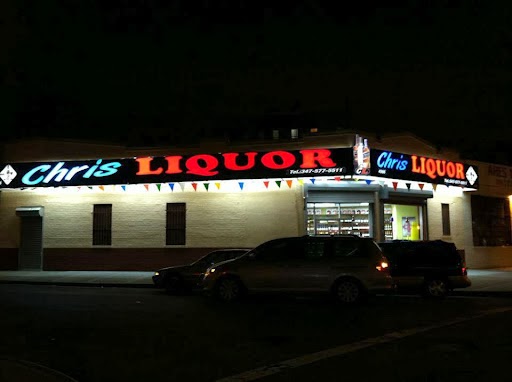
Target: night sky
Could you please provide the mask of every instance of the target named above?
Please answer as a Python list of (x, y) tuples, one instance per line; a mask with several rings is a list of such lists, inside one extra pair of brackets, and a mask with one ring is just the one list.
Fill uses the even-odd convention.
[(511, 94), (512, 32), (512, 1), (358, 1), (354, 2), (308, 1), (267, 1), (61, 0), (30, 1), (4, 0), (0, 2), (0, 73), (2, 81), (0, 117), (2, 139), (36, 136), (94, 139), (105, 141), (126, 142), (152, 130), (177, 136), (219, 128), (225, 124), (279, 114), (332, 116), (342, 128), (380, 133), (409, 131), (442, 147), (454, 147), (469, 158), (512, 164)]

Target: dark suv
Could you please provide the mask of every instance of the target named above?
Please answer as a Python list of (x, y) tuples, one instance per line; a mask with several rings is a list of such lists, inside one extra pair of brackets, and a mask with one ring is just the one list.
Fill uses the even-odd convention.
[(275, 239), (265, 242), (237, 259), (216, 264), (208, 269), (203, 280), (204, 292), (227, 302), (236, 300), (247, 293), (270, 293), (274, 292), (299, 293), (308, 293), (313, 292), (330, 293), (343, 303), (352, 304), (363, 301), (365, 297), (378, 291), (389, 291), (392, 287), (392, 280), (387, 269), (388, 264), (380, 248), (373, 239), (354, 236), (302, 236)]
[(454, 244), (441, 240), (425, 240), (421, 241), (396, 241), (380, 242), (379, 244), (389, 261), (389, 269), (397, 290), (407, 292), (420, 292), (424, 297), (442, 298), (455, 288), (463, 288), (471, 286), (471, 282), (467, 275), (467, 271), (464, 260)]

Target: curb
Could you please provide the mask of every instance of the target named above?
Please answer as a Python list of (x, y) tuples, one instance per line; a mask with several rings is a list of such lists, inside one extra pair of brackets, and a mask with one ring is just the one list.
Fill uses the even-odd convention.
[(31, 281), (9, 280), (0, 280), (0, 284), (7, 284), (30, 285), (42, 285), (65, 286), (93, 287), (107, 287), (111, 288), (115, 287), (132, 288), (147, 288), (158, 289), (154, 285), (150, 284), (126, 283), (104, 283), (96, 282), (98, 283), (80, 282), (62, 282), (40, 281)]

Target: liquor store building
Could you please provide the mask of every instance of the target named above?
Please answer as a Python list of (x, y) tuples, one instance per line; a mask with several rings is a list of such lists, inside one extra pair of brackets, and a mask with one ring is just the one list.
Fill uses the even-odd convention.
[[(486, 197), (489, 190), (483, 186), (479, 170), (485, 163), (461, 163), (455, 153), (438, 154), (428, 143), (409, 135), (377, 139), (368, 136), (363, 140), (353, 134), (340, 135), (246, 147), (200, 147), (186, 150), (178, 149), (129, 150), (125, 148), (73, 142), (18, 142), (5, 147), (3, 163), (0, 167), (0, 269), (81, 270), (153, 270), (159, 267), (190, 262), (215, 248), (236, 247), (253, 247), (272, 238), (307, 234), (318, 235), (352, 234), (373, 237), (379, 241), (398, 239), (441, 239), (453, 242), (465, 252), (468, 266), (481, 267), (511, 265), (506, 251), (481, 251), (474, 241), (471, 195)], [(493, 198), (501, 194), (494, 189)]]

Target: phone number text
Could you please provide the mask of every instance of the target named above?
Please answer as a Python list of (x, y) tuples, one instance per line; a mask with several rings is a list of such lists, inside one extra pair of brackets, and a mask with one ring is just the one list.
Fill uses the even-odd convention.
[(340, 167), (336, 168), (324, 168), (306, 169), (290, 170), (288, 171), (289, 175), (296, 175), (315, 174), (315, 175), (322, 174), (345, 174), (346, 172), (346, 168), (344, 167)]

